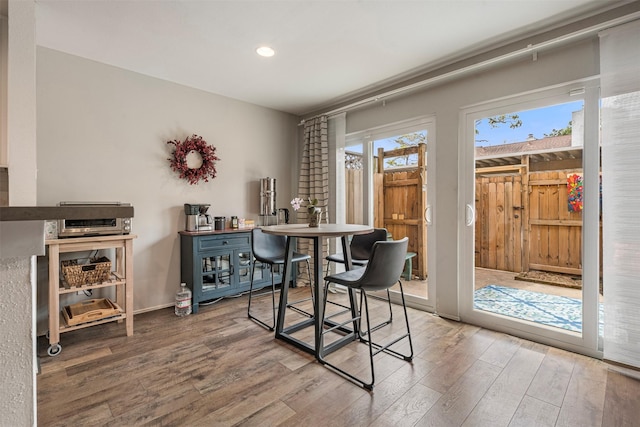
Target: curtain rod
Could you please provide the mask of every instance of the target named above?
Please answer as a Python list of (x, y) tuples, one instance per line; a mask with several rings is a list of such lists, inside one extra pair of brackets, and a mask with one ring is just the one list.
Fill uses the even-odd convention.
[(325, 115), (329, 117), (337, 115), (349, 111), (366, 104), (383, 100), (388, 97), (406, 92), (430, 85), (475, 71), (519, 57), (529, 54), (533, 54), (533, 61), (537, 60), (537, 51), (570, 41), (571, 40), (596, 33), (610, 27), (620, 25), (640, 18), (640, 12), (634, 12), (634, 13), (620, 17), (571, 33), (533, 45), (531, 44), (524, 48), (514, 51), (483, 61), (445, 73), (405, 86), (357, 101), (347, 105), (306, 119), (302, 119), (298, 126), (304, 125), (305, 121)]

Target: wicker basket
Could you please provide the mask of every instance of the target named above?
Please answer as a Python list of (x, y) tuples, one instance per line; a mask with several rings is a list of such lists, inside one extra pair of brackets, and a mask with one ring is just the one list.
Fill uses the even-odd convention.
[(111, 268), (111, 261), (106, 257), (102, 257), (95, 259), (90, 259), (88, 264), (79, 264), (77, 259), (71, 260), (61, 261), (61, 272), (64, 279), (70, 287), (77, 287), (94, 283), (101, 283), (109, 279)]

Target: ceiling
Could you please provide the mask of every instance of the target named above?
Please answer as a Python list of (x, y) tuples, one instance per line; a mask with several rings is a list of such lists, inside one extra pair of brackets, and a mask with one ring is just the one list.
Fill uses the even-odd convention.
[[(292, 0), (285, 1), (143, 0), (36, 0), (36, 38), (39, 45), (195, 88), (297, 115), (324, 108), (353, 97), (417, 75), (490, 46), (506, 42), (539, 29), (561, 24), (619, 2), (598, 0), (502, 0), (446, 0), (404, 1), (340, 0), (328, 1)], [(258, 57), (254, 49), (265, 44), (274, 48), (277, 54), (271, 58)]]

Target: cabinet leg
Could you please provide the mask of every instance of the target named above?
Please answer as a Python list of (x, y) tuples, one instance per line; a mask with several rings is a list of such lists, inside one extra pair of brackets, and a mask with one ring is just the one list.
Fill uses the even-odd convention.
[(51, 347), (60, 341), (60, 320), (59, 289), (60, 284), (59, 275), (59, 245), (55, 244), (49, 245), (49, 292), (49, 324), (48, 337)]
[(133, 265), (133, 244), (132, 240), (125, 240), (125, 246), (124, 263), (125, 261), (124, 272), (126, 278), (125, 293), (124, 297), (125, 301), (126, 321), (125, 319), (127, 336), (133, 335), (134, 308), (133, 299), (134, 274)]

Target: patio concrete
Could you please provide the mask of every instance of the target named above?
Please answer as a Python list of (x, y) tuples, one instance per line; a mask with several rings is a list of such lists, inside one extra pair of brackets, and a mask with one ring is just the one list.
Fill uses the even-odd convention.
[[(516, 280), (517, 273), (498, 270), (494, 270), (482, 268), (475, 268), (475, 287), (478, 289), (488, 285), (493, 284), (555, 295), (571, 297), (581, 299), (581, 290), (560, 286), (551, 285), (519, 280)], [(425, 281), (418, 280), (402, 281), (406, 294), (426, 297), (426, 290), (428, 281), (428, 277)]]

